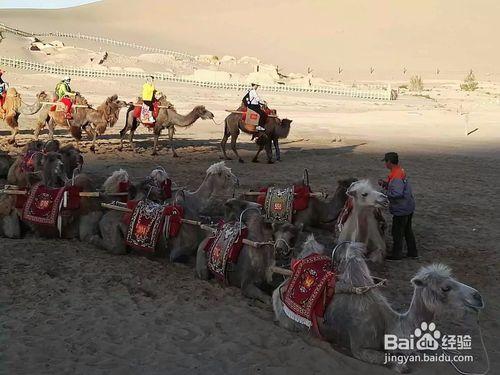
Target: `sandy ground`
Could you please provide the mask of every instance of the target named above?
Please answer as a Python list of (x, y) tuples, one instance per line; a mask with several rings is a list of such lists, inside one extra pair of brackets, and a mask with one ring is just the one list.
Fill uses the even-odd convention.
[[(175, 265), (134, 256), (111, 256), (79, 242), (51, 241), (28, 238), (21, 240), (3, 240), (0, 245), (1, 359), (0, 371), (7, 374), (100, 373), (260, 373), (271, 374), (294, 373), (384, 374), (390, 372), (381, 367), (367, 365), (339, 353), (327, 344), (306, 335), (295, 335), (275, 326), (270, 308), (242, 298), (238, 290), (196, 280), (191, 266)], [(387, 150), (398, 150), (413, 183), (418, 206), (415, 218), (415, 231), (421, 256), (420, 260), (386, 264), (374, 269), (374, 273), (391, 281), (385, 292), (396, 308), (403, 310), (408, 306), (412, 291), (409, 280), (420, 266), (436, 261), (448, 263), (460, 280), (478, 289), (483, 294), (487, 307), (480, 318), (492, 362), (492, 374), (500, 371), (498, 339), (500, 303), (495, 287), (499, 279), (499, 206), (493, 195), (500, 173), (498, 120), (500, 109), (494, 100), (488, 102), (480, 92), (469, 97), (449, 88), (453, 83), (438, 83), (428, 94), (437, 100), (406, 96), (390, 103), (320, 97), (264, 95), (280, 113), (294, 120), (291, 135), (282, 143), (283, 161), (274, 165), (227, 162), (241, 181), (240, 192), (272, 183), (288, 183), (300, 177), (304, 168), (310, 169), (312, 188), (333, 192), (336, 179), (352, 176), (369, 178), (375, 181), (386, 174), (380, 159)], [(148, 169), (161, 163), (179, 184), (194, 188), (199, 184), (207, 167), (221, 158), (218, 147), (223, 127), (208, 121), (197, 122), (193, 127), (177, 131), (176, 141), (180, 158), (174, 159), (165, 147), (156, 158), (150, 156), (151, 134), (142, 128), (138, 137), (139, 155), (129, 151), (117, 152), (117, 133), (123, 124), (123, 115), (115, 128), (109, 130), (100, 142), (97, 154), (85, 153), (86, 172), (99, 181), (119, 167), (125, 168), (137, 179)], [(217, 122), (223, 121), (225, 108), (234, 108), (240, 94), (169, 85), (160, 87), (183, 113), (197, 104), (204, 104), (215, 113)], [(140, 82), (104, 81), (97, 85), (89, 80), (75, 79), (74, 85), (96, 105), (104, 99), (104, 93), (118, 92), (125, 100), (132, 100)], [(18, 86), (28, 102), (57, 77), (11, 72), (11, 82), (23, 82)], [(453, 369), (444, 365), (416, 365), (416, 374), (453, 374)], [(21, 117), (20, 145), (30, 140), (34, 117)], [(255, 147), (244, 134), (239, 145), (244, 158), (249, 162)], [(469, 110), (469, 127), (480, 129), (469, 136), (464, 135), (464, 116), (457, 113), (459, 105)], [(6, 138), (2, 137), (2, 149), (15, 153), (20, 149), (6, 146)], [(65, 130), (60, 130), (58, 138), (70, 142)], [(476, 362), (474, 369), (483, 368), (484, 362)]]
[[(238, 290), (196, 280), (192, 265), (176, 265), (137, 256), (111, 256), (79, 242), (27, 238), (0, 241), (0, 374), (207, 374), (284, 374), (325, 373), (348, 374), (390, 374), (390, 370), (356, 361), (313, 337), (293, 334), (275, 325), (270, 307), (242, 298)], [(491, 374), (500, 373), (499, 321), (500, 299), (495, 288), (500, 279), (499, 245), (500, 207), (495, 195), (500, 175), (500, 83), (482, 79), (479, 90), (469, 95), (459, 90), (461, 74), (438, 80), (425, 78), (425, 91), (419, 96), (404, 93), (394, 102), (376, 102), (319, 96), (261, 94), (281, 116), (293, 119), (291, 135), (282, 142), (282, 162), (271, 165), (249, 163), (256, 148), (244, 134), (238, 146), (247, 163), (227, 162), (241, 181), (240, 192), (274, 183), (287, 184), (301, 177), (304, 168), (309, 168), (313, 190), (334, 191), (338, 179), (352, 176), (376, 181), (387, 174), (380, 159), (386, 151), (397, 151), (411, 179), (417, 201), (414, 227), (421, 259), (372, 267), (373, 274), (390, 279), (384, 292), (397, 310), (407, 309), (412, 291), (409, 279), (423, 265), (436, 261), (450, 265), (459, 280), (478, 289), (487, 303), (480, 320), (492, 363)], [(182, 114), (202, 103), (215, 114), (216, 124), (205, 120), (177, 132), (175, 140), (180, 158), (173, 159), (162, 137), (160, 155), (151, 157), (152, 135), (142, 128), (136, 138), (140, 153), (118, 152), (118, 133), (124, 122), (124, 110), (118, 124), (102, 137), (96, 154), (87, 153), (89, 142), (82, 145), (85, 155), (85, 171), (99, 183), (115, 169), (126, 168), (133, 178), (142, 178), (150, 168), (162, 164), (176, 183), (194, 189), (200, 183), (207, 167), (221, 158), (219, 148), (225, 109), (237, 107), (242, 93), (156, 83)], [(173, 27), (187, 18), (175, 17), (194, 6), (191, 0), (167, 14), (172, 20), (156, 26), (169, 27), (172, 33), (160, 40), (120, 19), (101, 24), (98, 8), (116, 5), (115, 0), (59, 13), (44, 13), (43, 23), (38, 12), (0, 12), (1, 21), (29, 29), (79, 31), (133, 41), (172, 41), (183, 35), (187, 41), (191, 32)], [(142, 82), (135, 80), (93, 80), (74, 77), (72, 86), (96, 106), (115, 92), (124, 100), (135, 100)], [(60, 77), (8, 70), (8, 80), (30, 104), (38, 91), (51, 91)], [(8, 37), (0, 43), (0, 55), (34, 58), (19, 41)], [(19, 142), (21, 146), (31, 139), (35, 116), (21, 117)], [(455, 374), (450, 366), (415, 365), (415, 374)], [(143, 60), (114, 55), (110, 57), (118, 66), (143, 66), (154, 69)], [(21, 150), (7, 145), (7, 126), (0, 122), (0, 148), (15, 155)], [(76, 55), (47, 57), (71, 65)], [(472, 327), (474, 354), (480, 352), (476, 326)], [(391, 72), (394, 87), (409, 80)], [(227, 33), (219, 42), (231, 44), (238, 35)], [(201, 53), (200, 43), (190, 42), (188, 52)], [(206, 20), (193, 19), (188, 22), (213, 23), (212, 13), (205, 13)], [(479, 372), (485, 365), (479, 358), (469, 370)], [(57, 132), (57, 139), (71, 143), (64, 129)], [(454, 24), (459, 13), (453, 6), (448, 21)], [(479, 54), (486, 43), (467, 47)], [(159, 46), (184, 50), (185, 43)], [(300, 15), (303, 5), (296, 5), (289, 14)], [(218, 25), (205, 40), (217, 39)], [(280, 54), (278, 50), (269, 48), (269, 60)], [(468, 36), (483, 35), (486, 29), (478, 28)], [(204, 46), (208, 53), (218, 53), (213, 44)], [(462, 57), (456, 50), (448, 54), (454, 61)], [(318, 45), (295, 42), (313, 51)], [(74, 28), (76, 15), (82, 22), (80, 31)], [(92, 29), (83, 20), (94, 15)], [(238, 49), (219, 52), (245, 55)], [(375, 31), (387, 36), (392, 27)], [(402, 20), (389, 11), (392, 20)], [(360, 59), (343, 53), (355, 62)], [(405, 58), (395, 59), (398, 66)], [(435, 15), (443, 15), (440, 6)], [(119, 8), (122, 17), (127, 9)], [(240, 10), (232, 14), (241, 18)]]

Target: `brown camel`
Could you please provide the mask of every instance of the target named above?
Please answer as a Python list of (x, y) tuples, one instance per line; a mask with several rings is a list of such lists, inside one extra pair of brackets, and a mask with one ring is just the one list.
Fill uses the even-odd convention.
[[(158, 116), (153, 129), (154, 139), (153, 151), (152, 155), (157, 155), (157, 150), (158, 140), (163, 129), (168, 129), (169, 142), (174, 157), (178, 157), (174, 145), (173, 138), (175, 131), (175, 127), (188, 127), (192, 125), (200, 118), (204, 120), (214, 118), (213, 113), (207, 110), (204, 106), (200, 105), (195, 107), (186, 115), (182, 115), (178, 113), (173, 106), (164, 95), (159, 95), (159, 101), (160, 107)], [(126, 122), (125, 126), (120, 132), (120, 143), (119, 150), (123, 150), (123, 141), (126, 135), (130, 132), (129, 140), (132, 150), (136, 151), (133, 139), (134, 133), (141, 122), (140, 119), (135, 117), (134, 113), (135, 105), (130, 105), (127, 112)], [(138, 98), (138, 104), (142, 106), (142, 100)]]
[[(14, 162), (11, 166), (8, 172), (7, 179), (8, 184), (24, 187), (29, 186), (41, 180), (40, 172), (43, 168), (43, 155), (49, 152), (57, 152), (61, 154), (61, 158), (64, 166), (63, 170), (67, 179), (71, 179), (75, 174), (80, 172), (83, 165), (83, 158), (80, 152), (72, 145), (67, 145), (61, 148), (59, 142), (56, 140), (45, 143), (38, 141), (30, 141), (25, 147), (24, 151)], [(27, 169), (25, 163), (27, 162), (26, 155), (31, 158), (32, 171)]]
[[(281, 161), (279, 143), (279, 139), (287, 138), (289, 134), (292, 120), (286, 119), (281, 120), (276, 117), (268, 117), (265, 126), (265, 132), (259, 136), (257, 140), (258, 150), (251, 162), (258, 162), (258, 157), (261, 151), (265, 148), (268, 160), (268, 163), (273, 163), (272, 158), (272, 154), (271, 141), (275, 148), (277, 160)], [(242, 114), (238, 113), (231, 113), (226, 117), (225, 122), (224, 136), (221, 142), (221, 148), (223, 156), (226, 160), (230, 160), (226, 153), (226, 146), (228, 138), (231, 136), (231, 148), (241, 164), (245, 161), (240, 157), (236, 148), (236, 141), (241, 131), (248, 134), (255, 134), (245, 129), (242, 119)], [(242, 104), (237, 111), (245, 110)]]
[[(49, 139), (52, 140), (54, 136), (54, 128), (57, 126), (66, 127), (77, 142), (77, 147), (82, 138), (82, 130), (85, 130), (88, 135), (92, 138), (92, 145), (89, 149), (94, 153), (96, 149), (96, 143), (98, 135), (104, 134), (108, 126), (112, 127), (118, 120), (120, 110), (128, 105), (126, 102), (119, 100), (117, 95), (110, 96), (96, 109), (92, 108), (84, 97), (77, 93), (75, 97), (72, 116), (73, 118), (69, 120), (65, 118), (65, 110), (56, 109), (56, 111), (52, 111), (45, 109), (40, 116), (34, 132), (35, 139), (37, 139), (41, 130), (46, 124), (49, 130)], [(46, 111), (45, 121), (40, 120)]]
[[(477, 290), (456, 280), (447, 266), (440, 264), (434, 264), (421, 268), (411, 280), (414, 288), (413, 298), (406, 312), (400, 313), (394, 310), (378, 288), (374, 287), (374, 282), (364, 258), (365, 248), (363, 244), (346, 242), (336, 247), (332, 254), (314, 240), (312, 235), (305, 244), (299, 259), (315, 253), (331, 256), (338, 278), (335, 285), (335, 296), (326, 307), (324, 317), (318, 320), (318, 331), (328, 341), (350, 349), (353, 357), (372, 364), (392, 366), (399, 372), (409, 371), (405, 365), (385, 361), (384, 336), (390, 334), (402, 339), (409, 339), (417, 328), (422, 328), (422, 322), (428, 323), (443, 320), (455, 321), (467, 314), (477, 314), (484, 306), (482, 298)], [(276, 319), (282, 327), (294, 331), (306, 331), (310, 328), (291, 319), (285, 311), (281, 296), (282, 285), (274, 291), (272, 299)], [(355, 288), (370, 286), (366, 292), (357, 294)], [(407, 351), (404, 355), (410, 355), (414, 351)]]
[(15, 144), (16, 140), (15, 138), (19, 131), (19, 126), (18, 121), (20, 114), (30, 115), (35, 113), (43, 106), (40, 104), (41, 98), (37, 96), (37, 99), (35, 103), (31, 105), (24, 104), (20, 95), (15, 88), (9, 88), (7, 91), (7, 95), (4, 103), (0, 108), (0, 119), (5, 121), (10, 128), (11, 132), (11, 137), (8, 142), (10, 144)]

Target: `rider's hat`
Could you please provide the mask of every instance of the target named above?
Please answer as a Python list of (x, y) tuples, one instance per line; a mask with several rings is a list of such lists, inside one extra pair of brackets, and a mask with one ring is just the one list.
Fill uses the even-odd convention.
[(255, 86), (259, 87), (260, 85), (260, 83), (256, 82), (252, 82), (251, 85), (252, 87)]
[(63, 80), (66, 81), (71, 81), (71, 77), (69, 76), (65, 76)]

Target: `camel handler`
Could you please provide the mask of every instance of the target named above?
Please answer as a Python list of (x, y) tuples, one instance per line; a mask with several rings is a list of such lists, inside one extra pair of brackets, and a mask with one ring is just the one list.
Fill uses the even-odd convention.
[(65, 105), (66, 109), (65, 118), (70, 120), (72, 117), (72, 107), (73, 101), (77, 93), (72, 92), (70, 85), (71, 81), (71, 77), (67, 76), (57, 84), (55, 90), (56, 99)]
[(149, 107), (150, 114), (149, 115), (149, 122), (154, 124), (155, 120), (153, 115), (154, 109), (155, 90), (154, 81), (154, 77), (150, 76), (148, 76), (144, 84), (142, 90), (142, 97), (143, 103)]
[(246, 94), (243, 98), (243, 103), (246, 107), (251, 109), (259, 114), (259, 122), (256, 128), (257, 131), (265, 131), (265, 124), (267, 119), (267, 115), (261, 106), (266, 105), (266, 102), (261, 100), (257, 93), (257, 89), (261, 86), (257, 83), (252, 83), (251, 88)]
[(407, 257), (412, 258), (417, 258), (418, 256), (414, 234), (412, 228), (412, 219), (415, 208), (415, 202), (412, 191), (412, 188), (407, 178), (406, 172), (399, 164), (399, 155), (395, 152), (387, 152), (382, 160), (385, 164), (386, 168), (390, 170), (387, 180), (379, 180), (379, 184), (383, 189), (389, 200), (389, 208), (390, 212), (393, 216), (392, 226), (393, 248), (392, 253), (385, 259), (392, 260), (401, 260), (403, 256), (403, 239), (406, 239), (407, 251)]

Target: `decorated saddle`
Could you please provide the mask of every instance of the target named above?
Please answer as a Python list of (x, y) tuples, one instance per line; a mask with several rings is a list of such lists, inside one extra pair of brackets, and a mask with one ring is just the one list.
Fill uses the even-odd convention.
[(154, 253), (159, 239), (162, 234), (166, 239), (174, 237), (179, 233), (181, 226), (183, 214), (183, 207), (172, 205), (164, 206), (145, 199), (140, 201), (131, 201), (127, 202), (127, 207), (133, 210), (131, 214), (124, 215), (124, 221), (128, 226), (125, 240), (127, 245), (137, 250)]
[(73, 102), (70, 98), (66, 97), (63, 97), (55, 104), (51, 106), (50, 111), (52, 112), (56, 111), (58, 107), (58, 103), (62, 103), (64, 105), (65, 111), (65, 118), (68, 119), (72, 119), (72, 110)]
[[(260, 118), (260, 114), (245, 106), (242, 109), (242, 120), (245, 130), (251, 133), (257, 132), (256, 129), (259, 123)], [(263, 108), (264, 112), (268, 115), (275, 115), (277, 111), (267, 108)]]
[(266, 222), (292, 222), (294, 212), (300, 211), (305, 209), (308, 207), (311, 190), (309, 186), (305, 185), (296, 185), (283, 188), (284, 187), (271, 187), (261, 189), (257, 201), (263, 208)]
[[(133, 114), (135, 118), (138, 118), (146, 127), (150, 128), (154, 127), (154, 122), (152, 123), (148, 120), (151, 116), (151, 111), (148, 105), (143, 103), (142, 104), (141, 106), (135, 106)], [(152, 117), (156, 120), (159, 114), (160, 106), (160, 102), (156, 100), (153, 103), (153, 110)]]
[(60, 234), (62, 230), (62, 214), (63, 210), (75, 210), (79, 208), (80, 204), (80, 188), (75, 186), (56, 188), (50, 188), (45, 186), (40, 183), (36, 183), (29, 191), (26, 196), (20, 195), (16, 207), (22, 207), (22, 217), (24, 221), (38, 225), (46, 226), (58, 229)]
[(248, 228), (242, 226), (240, 232), (240, 221), (235, 221), (237, 222), (220, 223), (215, 234), (210, 238), (206, 245), (204, 250), (207, 254), (209, 271), (218, 279), (223, 282), (227, 281), (227, 274), (228, 266), (237, 262), (240, 253), (243, 246), (243, 240), (248, 236)]
[(313, 326), (317, 331), (317, 317), (323, 317), (326, 308), (333, 298), (335, 287), (335, 273), (332, 269), (332, 265), (330, 257), (316, 254), (312, 254), (305, 258), (296, 260), (292, 262), (292, 268), (293, 274), (285, 285), (281, 288), (280, 293), (284, 311), (289, 318), (308, 327)]

